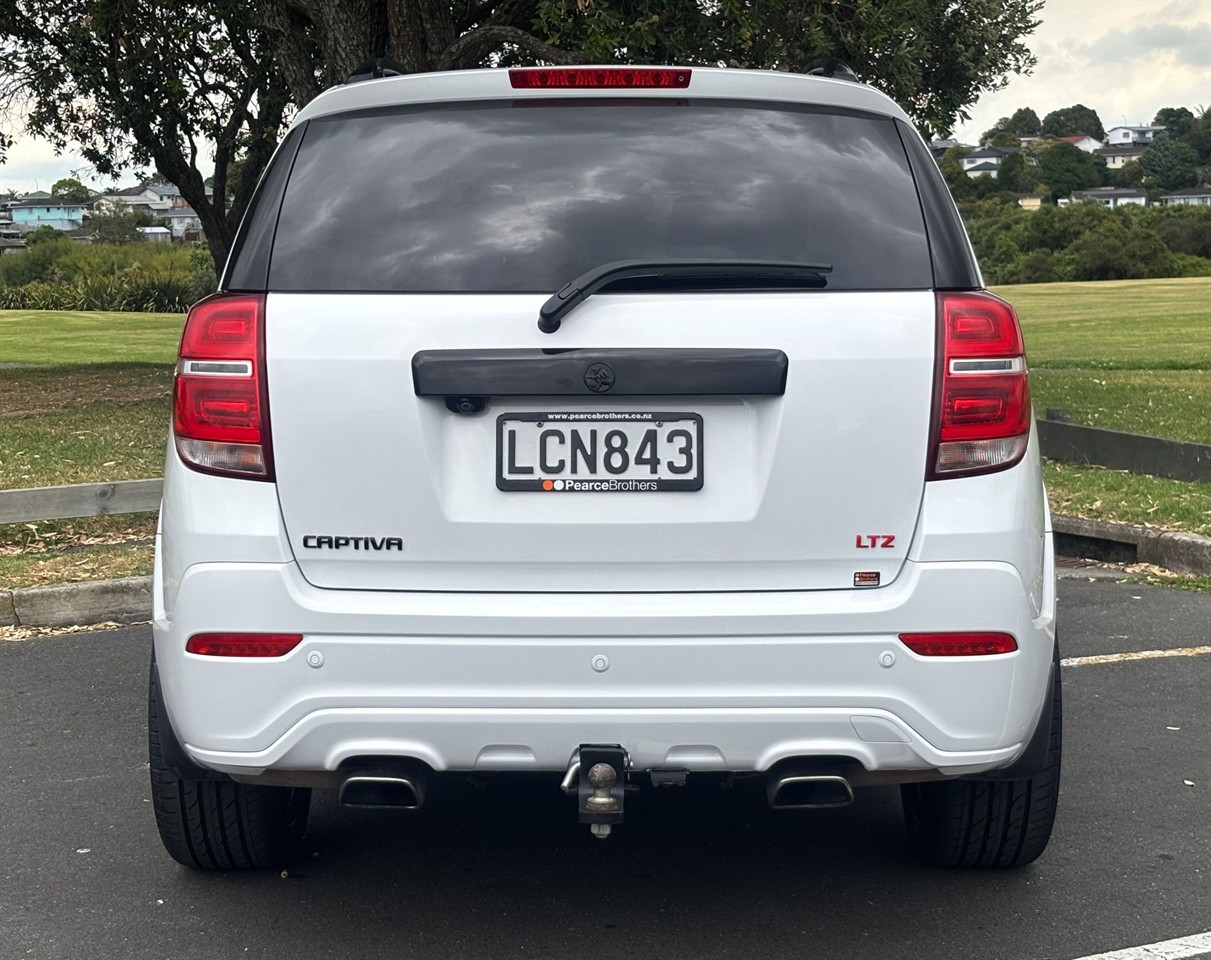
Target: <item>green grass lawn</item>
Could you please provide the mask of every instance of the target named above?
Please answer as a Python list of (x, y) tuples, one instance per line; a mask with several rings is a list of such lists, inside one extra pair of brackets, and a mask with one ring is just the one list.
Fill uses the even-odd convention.
[(1141, 524), (1211, 536), (1211, 484), (1192, 483), (1143, 475), (1134, 475), (1095, 466), (1047, 461), (1044, 468), (1044, 476), (1053, 513), (1096, 519)]
[(0, 363), (41, 364), (149, 363), (170, 365), (174, 362), (184, 317), (176, 314), (134, 313), (79, 311), (0, 310)]
[(169, 420), (172, 372), (183, 319), (181, 315), (115, 312), (0, 310), (0, 362), (35, 366), (0, 369), (0, 489), (155, 477), (161, 475)]
[(1012, 302), (1023, 324), (1031, 369), (1146, 370), (1211, 370), (1211, 278), (1172, 279), (1018, 285), (993, 288), (994, 292)]
[(1076, 423), (1211, 444), (1211, 278), (1026, 285), (996, 288), (996, 292), (1013, 303), (1022, 320), (1030, 366), (1032, 395), (1036, 414), (1044, 417), (1048, 408), (1066, 409)]
[(151, 365), (98, 364), (0, 370), (0, 489), (157, 477), (161, 475), (170, 416), (171, 364)]
[(1211, 445), (1211, 370), (1058, 370), (1034, 367), (1031, 371), (1031, 388), (1035, 413), (1042, 419), (1050, 408), (1068, 411), (1076, 423)]

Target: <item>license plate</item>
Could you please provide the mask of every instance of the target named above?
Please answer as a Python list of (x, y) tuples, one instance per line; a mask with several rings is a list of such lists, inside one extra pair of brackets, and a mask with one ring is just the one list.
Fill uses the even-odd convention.
[(544, 413), (504, 413), (497, 418), (497, 486), (500, 490), (576, 493), (626, 493), (696, 491), (702, 488), (703, 417), (693, 413), (548, 412)]

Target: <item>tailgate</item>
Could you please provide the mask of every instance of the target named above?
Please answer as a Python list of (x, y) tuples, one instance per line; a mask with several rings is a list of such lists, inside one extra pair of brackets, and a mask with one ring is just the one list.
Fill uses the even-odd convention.
[[(544, 295), (270, 294), (266, 319), (267, 367), (278, 494), (290, 542), (305, 578), (319, 587), (369, 590), (590, 592), (842, 589), (891, 581), (900, 570), (917, 521), (923, 491), (934, 368), (935, 303), (932, 291), (604, 294), (582, 304), (560, 333), (557, 349), (534, 325)], [(452, 410), (443, 396), (417, 396), (412, 363), (418, 352), (456, 350), (540, 357), (575, 349), (586, 361), (581, 384), (536, 375), (533, 394), (489, 395), (484, 409), (468, 414)], [(706, 395), (626, 392), (627, 358), (636, 349), (686, 350), (783, 352), (787, 359), (784, 392), (727, 392), (727, 376)], [(610, 446), (629, 450), (625, 470), (621, 453), (604, 464)], [(597, 350), (610, 369), (593, 369)]]

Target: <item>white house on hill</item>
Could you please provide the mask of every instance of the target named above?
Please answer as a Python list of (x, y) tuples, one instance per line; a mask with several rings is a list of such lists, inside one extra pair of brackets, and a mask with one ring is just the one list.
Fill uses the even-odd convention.
[(1006, 156), (1020, 152), (1019, 148), (1006, 148), (986, 146), (971, 152), (960, 161), (966, 175), (973, 178), (986, 174), (995, 179), (1000, 165)]
[(1148, 144), (1154, 140), (1155, 134), (1164, 130), (1164, 126), (1141, 125), (1137, 126), (1124, 125), (1114, 127), (1106, 132), (1105, 145), (1110, 146), (1117, 146), (1131, 144)]
[(1165, 206), (1184, 205), (1211, 206), (1211, 187), (1205, 186), (1177, 190), (1160, 197), (1160, 203)]
[(1130, 144), (1105, 146), (1098, 151), (1105, 161), (1108, 169), (1117, 169), (1132, 161), (1138, 161), (1148, 145), (1147, 143)]

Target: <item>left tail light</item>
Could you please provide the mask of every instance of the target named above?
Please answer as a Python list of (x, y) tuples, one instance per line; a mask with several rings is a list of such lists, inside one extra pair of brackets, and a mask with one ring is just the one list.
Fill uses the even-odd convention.
[(193, 469), (217, 475), (263, 480), (273, 480), (265, 364), (264, 322), (265, 302), (264, 294), (218, 293), (197, 303), (188, 314), (182, 336), (174, 385), (173, 418), (175, 445), (182, 462)]

